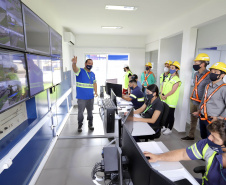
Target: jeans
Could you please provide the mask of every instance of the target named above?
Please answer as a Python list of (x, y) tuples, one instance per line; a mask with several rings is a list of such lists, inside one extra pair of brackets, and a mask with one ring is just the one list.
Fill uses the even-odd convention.
[(201, 118), (199, 122), (200, 130), (200, 134), (202, 139), (206, 139), (210, 134), (210, 133), (206, 127), (210, 124), (205, 120), (201, 120)]

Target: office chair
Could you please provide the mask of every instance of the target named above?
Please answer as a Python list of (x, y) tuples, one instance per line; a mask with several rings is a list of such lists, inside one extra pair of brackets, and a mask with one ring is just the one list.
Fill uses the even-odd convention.
[(203, 177), (205, 173), (206, 168), (205, 170), (205, 166), (199, 166), (197, 167), (196, 167), (192, 170), (196, 173), (201, 173)]

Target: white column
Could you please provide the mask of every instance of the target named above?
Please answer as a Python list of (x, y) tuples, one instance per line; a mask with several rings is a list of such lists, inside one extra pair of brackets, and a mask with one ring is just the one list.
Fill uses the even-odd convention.
[(189, 106), (190, 98), (190, 91), (192, 75), (192, 68), (195, 52), (196, 46), (197, 32), (197, 28), (188, 28), (183, 30), (182, 50), (181, 55), (181, 60), (180, 62), (181, 66), (180, 73), (180, 77), (182, 84), (180, 90), (179, 100), (178, 103), (175, 114), (175, 122), (174, 127), (177, 131), (182, 132), (186, 131), (185, 130), (187, 117), (188, 114), (187, 114)]

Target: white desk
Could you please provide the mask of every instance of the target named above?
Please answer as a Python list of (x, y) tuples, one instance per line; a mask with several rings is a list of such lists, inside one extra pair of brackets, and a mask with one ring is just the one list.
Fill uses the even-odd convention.
[(132, 106), (133, 105), (132, 102), (124, 100), (124, 99), (117, 97), (117, 106)]
[[(150, 163), (153, 168), (157, 170), (162, 174), (171, 180), (174, 181), (180, 180), (185, 178), (189, 180), (191, 184), (195, 185), (199, 185), (199, 184), (194, 178), (184, 167), (180, 162), (157, 162), (155, 163)], [(166, 147), (162, 142), (158, 142), (152, 141), (154, 142), (142, 142), (138, 143), (138, 145), (140, 148), (142, 152), (146, 151), (150, 152), (154, 154), (164, 153), (169, 151)]]

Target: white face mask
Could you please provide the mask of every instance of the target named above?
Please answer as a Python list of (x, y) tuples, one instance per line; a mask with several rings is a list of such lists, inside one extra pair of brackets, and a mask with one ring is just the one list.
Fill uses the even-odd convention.
[(223, 78), (223, 82), (226, 83), (226, 74)]
[(169, 72), (169, 68), (165, 67), (164, 68), (164, 72)]

